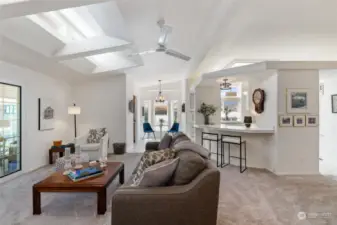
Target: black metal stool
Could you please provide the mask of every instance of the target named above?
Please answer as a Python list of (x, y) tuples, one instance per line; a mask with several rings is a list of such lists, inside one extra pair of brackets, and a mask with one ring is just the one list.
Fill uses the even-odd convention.
[[(211, 153), (212, 154), (216, 154), (217, 156), (217, 167), (223, 167), (224, 163), (224, 158), (221, 154), (221, 151), (219, 154), (219, 145), (220, 139), (217, 133), (212, 133), (202, 132), (202, 136), (201, 141), (202, 147), (205, 139), (206, 140), (209, 142), (209, 150)], [(211, 144), (212, 142), (216, 142), (217, 144), (217, 149), (216, 153), (213, 153), (211, 150)], [(220, 159), (220, 165), (219, 162), (219, 155), (221, 156)]]
[[(223, 135), (221, 135), (221, 140), (220, 138), (221, 144), (221, 153), (223, 156), (224, 158), (224, 145), (225, 143), (228, 144), (228, 163), (225, 164), (221, 167), (224, 167), (228, 165), (230, 165), (230, 159), (232, 158), (236, 158), (240, 160), (240, 173), (242, 173), (247, 170), (246, 161), (247, 163), (246, 147), (246, 143), (245, 139), (243, 142), (241, 136)], [(230, 144), (239, 145), (240, 149), (240, 153), (239, 157), (235, 156), (231, 156), (230, 145), (232, 145)], [(243, 158), (242, 149), (242, 145), (244, 145), (244, 156)], [(243, 169), (242, 162), (243, 160), (244, 162), (244, 167)]]

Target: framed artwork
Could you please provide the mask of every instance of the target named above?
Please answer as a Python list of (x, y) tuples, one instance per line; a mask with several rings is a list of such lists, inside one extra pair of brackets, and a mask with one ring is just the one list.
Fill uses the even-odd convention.
[(307, 113), (308, 111), (308, 105), (309, 93), (308, 89), (287, 89), (287, 112), (290, 113)]
[(333, 94), (335, 95), (331, 95), (331, 99), (332, 109), (332, 113), (337, 113), (337, 94)]
[(184, 113), (185, 113), (185, 109), (186, 111), (185, 107), (185, 103), (182, 104), (182, 108), (181, 112)]
[(324, 83), (320, 83), (319, 86), (319, 91), (321, 95), (324, 95)]
[(166, 105), (156, 105), (155, 108), (155, 115), (167, 115), (168, 113), (168, 106)]
[(292, 127), (293, 125), (293, 116), (284, 115), (280, 115), (279, 118), (279, 126), (282, 127)]
[(314, 127), (318, 126), (318, 116), (316, 115), (307, 115), (306, 118), (306, 126), (310, 127)]
[(304, 115), (295, 115), (293, 121), (294, 119), (294, 127), (305, 127), (306, 123), (306, 116)]
[(42, 131), (43, 130), (49, 130), (54, 129), (55, 113), (55, 108), (53, 99), (43, 98), (39, 98), (38, 101), (38, 118), (39, 116), (38, 125), (38, 129)]

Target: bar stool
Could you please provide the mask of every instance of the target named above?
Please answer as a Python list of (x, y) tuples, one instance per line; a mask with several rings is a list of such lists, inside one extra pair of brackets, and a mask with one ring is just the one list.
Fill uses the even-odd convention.
[[(224, 158), (225, 157), (221, 156), (221, 152), (219, 154), (219, 147), (220, 138), (217, 133), (212, 133), (202, 132), (201, 143), (203, 147), (204, 140), (207, 140), (209, 143), (209, 150), (211, 153), (212, 154), (216, 154), (217, 156), (217, 167), (223, 167), (224, 163)], [(211, 150), (211, 144), (212, 142), (216, 142), (217, 144), (217, 149), (216, 153), (213, 153)], [(219, 161), (219, 156), (220, 154), (220, 164)], [(221, 151), (221, 148), (220, 150)]]
[[(245, 140), (243, 141), (241, 136), (223, 135), (221, 135), (221, 140), (220, 138), (221, 144), (221, 153), (223, 156), (221, 157), (224, 157), (224, 144), (228, 144), (228, 163), (225, 164), (221, 167), (224, 167), (228, 165), (230, 165), (230, 160), (231, 158), (235, 158), (240, 160), (240, 173), (242, 173), (247, 170), (246, 161), (247, 163), (246, 146), (246, 142)], [(231, 144), (235, 145), (239, 145), (240, 151), (239, 157), (235, 156), (231, 156), (231, 152), (230, 148)], [(244, 161), (244, 167), (243, 169), (242, 161)], [(244, 149), (243, 150), (242, 145), (244, 145)], [(244, 153), (244, 158), (243, 155), (243, 151)]]

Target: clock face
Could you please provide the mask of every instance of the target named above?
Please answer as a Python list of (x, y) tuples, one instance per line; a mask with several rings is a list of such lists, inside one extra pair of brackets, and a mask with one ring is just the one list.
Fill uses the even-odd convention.
[(253, 100), (255, 104), (259, 104), (261, 102), (262, 96), (261, 92), (259, 91), (255, 91), (254, 95), (253, 96)]

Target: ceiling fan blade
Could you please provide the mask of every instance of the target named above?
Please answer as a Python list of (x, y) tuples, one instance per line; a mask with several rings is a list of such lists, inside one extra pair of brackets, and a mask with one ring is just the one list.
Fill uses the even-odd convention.
[(192, 58), (190, 57), (185, 55), (179, 52), (175, 51), (171, 49), (168, 49), (164, 52), (169, 55), (183, 60), (188, 61)]
[(137, 53), (138, 55), (142, 55), (151, 54), (157, 52), (157, 50), (155, 49), (151, 50), (150, 50)]

